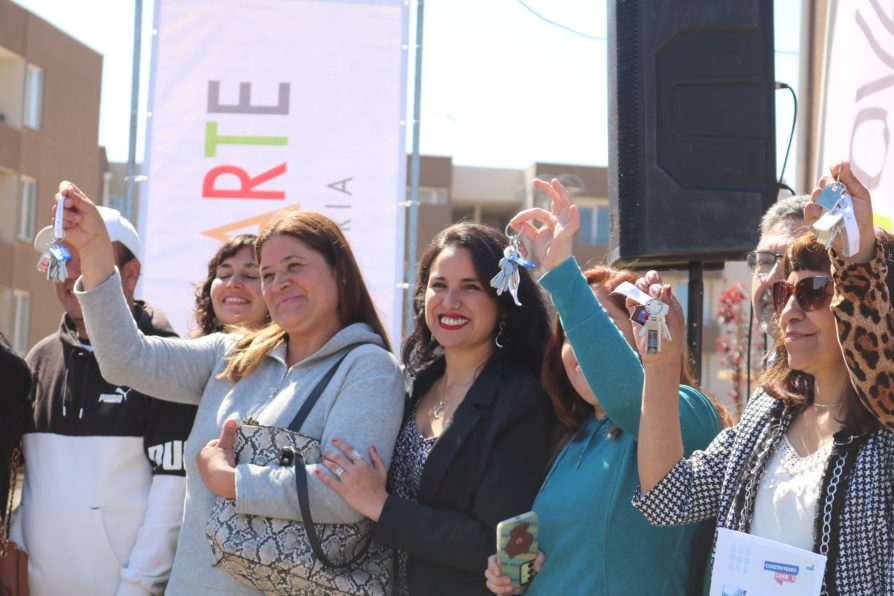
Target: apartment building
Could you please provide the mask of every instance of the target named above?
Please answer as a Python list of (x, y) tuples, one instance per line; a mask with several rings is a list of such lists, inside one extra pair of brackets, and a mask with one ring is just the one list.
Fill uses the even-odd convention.
[(50, 223), (53, 197), (61, 180), (74, 180), (91, 196), (100, 196), (106, 159), (104, 150), (98, 146), (98, 133), (102, 64), (100, 55), (35, 15), (8, 0), (0, 0), (0, 328), (21, 354), (58, 327), (62, 311), (52, 286), (34, 267), (38, 257), (31, 245), (38, 229)]

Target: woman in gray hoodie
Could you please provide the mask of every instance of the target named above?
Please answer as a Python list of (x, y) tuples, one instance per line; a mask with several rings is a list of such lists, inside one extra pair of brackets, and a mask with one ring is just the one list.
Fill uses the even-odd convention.
[[(143, 336), (136, 328), (124, 302), (107, 232), (94, 204), (74, 184), (62, 182), (57, 200), (65, 201), (65, 239), (81, 251), (82, 276), (75, 288), (104, 378), (180, 402), (198, 404), (198, 411), (186, 448), (187, 492), (184, 519), (167, 594), (256, 594), (214, 564), (214, 559), (204, 531), (217, 495), (235, 499), (237, 513), (285, 519), (301, 520), (294, 468), (236, 465), (231, 451), (222, 447), (231, 444), (237, 421), (250, 417), (262, 425), (287, 427), (314, 386), (331, 366), (352, 347), (301, 428), (302, 435), (320, 439), (324, 452), (334, 449), (332, 437), (348, 437), (365, 454), (374, 444), (387, 467), (401, 420), (404, 388), (402, 376), (348, 243), (336, 225), (323, 215), (294, 209), (281, 212), (260, 234), (255, 249), (271, 324), (245, 335), (216, 333), (197, 339), (183, 340)], [(310, 510), (316, 523), (355, 523), (363, 518), (317, 476), (318, 465), (306, 465)]]

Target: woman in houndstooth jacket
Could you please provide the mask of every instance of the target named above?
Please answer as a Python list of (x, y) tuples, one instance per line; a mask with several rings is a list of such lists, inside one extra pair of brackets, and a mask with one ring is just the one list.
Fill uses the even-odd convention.
[[(865, 398), (879, 392), (869, 386), (894, 371), (894, 355), (889, 348), (894, 330), (883, 250), (872, 227), (872, 211), (868, 192), (854, 177), (847, 162), (831, 170), (852, 194), (861, 237), (859, 252), (849, 257), (840, 256), (840, 238), (829, 252), (809, 234), (791, 245), (782, 262), (786, 281), (774, 283), (773, 296), (778, 319), (776, 359), (737, 425), (722, 432), (706, 450), (683, 460), (679, 426), (666, 423), (676, 419), (668, 374), (679, 351), (670, 341), (659, 355), (643, 356), (645, 378), (638, 458), (641, 489), (633, 503), (655, 525), (687, 523), (716, 516), (718, 525), (827, 555), (823, 594), (894, 594), (894, 434), (877, 421), (877, 409), (864, 407)], [(670, 326), (683, 325), (680, 307), (655, 271), (648, 273), (637, 285), (671, 304)], [(812, 196), (813, 202), (832, 179), (823, 178)], [(809, 205), (805, 215), (810, 219), (817, 205)]]

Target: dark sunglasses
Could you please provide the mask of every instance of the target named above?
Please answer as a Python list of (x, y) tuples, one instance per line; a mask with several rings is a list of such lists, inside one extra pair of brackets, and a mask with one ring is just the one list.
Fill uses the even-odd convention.
[(824, 306), (828, 295), (827, 288), (833, 284), (832, 279), (828, 277), (815, 276), (805, 278), (794, 284), (790, 284), (784, 281), (778, 281), (773, 284), (771, 289), (774, 309), (777, 314), (781, 312), (793, 294), (801, 310), (805, 312), (814, 311)]
[(751, 274), (756, 274), (762, 276), (768, 275), (778, 261), (782, 259), (784, 255), (768, 251), (763, 251), (757, 250), (746, 253), (746, 262)]

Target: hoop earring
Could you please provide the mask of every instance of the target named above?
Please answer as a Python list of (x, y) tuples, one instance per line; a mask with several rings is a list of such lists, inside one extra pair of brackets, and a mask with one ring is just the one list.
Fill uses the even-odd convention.
[(494, 338), (494, 342), (497, 348), (502, 349), (505, 347), (500, 341), (503, 332), (506, 326), (506, 322), (503, 320), (501, 320), (498, 327), (498, 332)]

